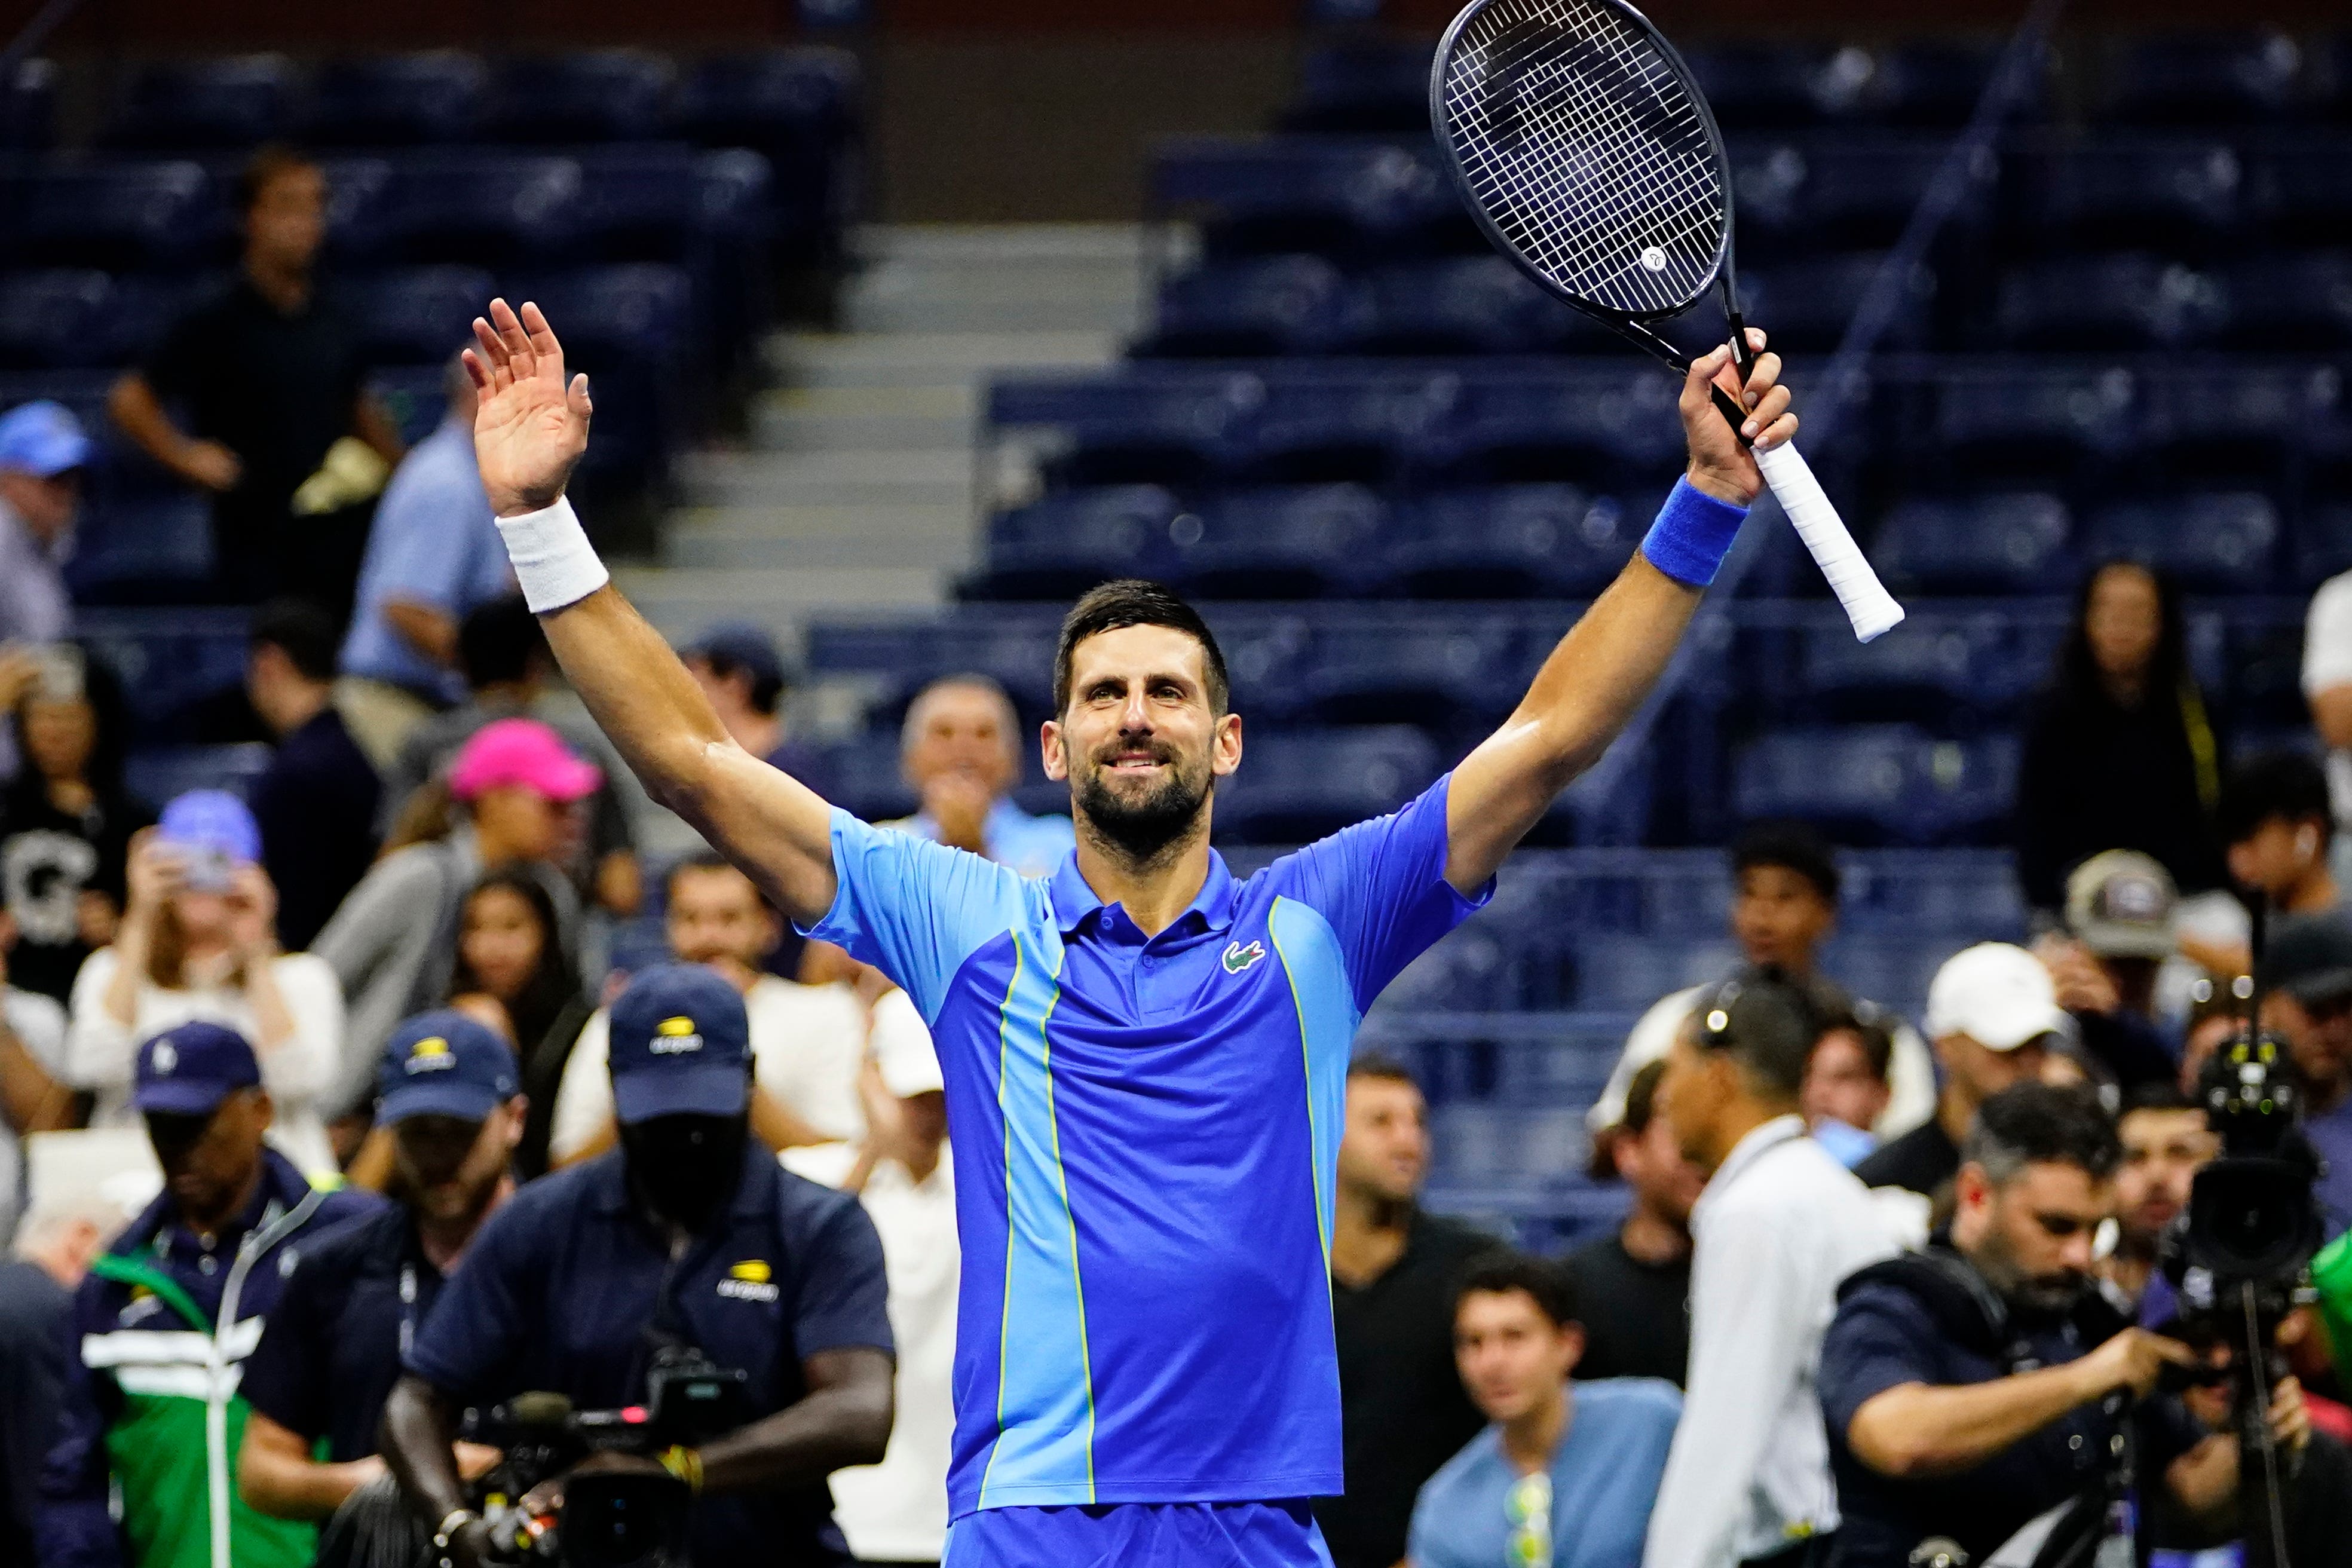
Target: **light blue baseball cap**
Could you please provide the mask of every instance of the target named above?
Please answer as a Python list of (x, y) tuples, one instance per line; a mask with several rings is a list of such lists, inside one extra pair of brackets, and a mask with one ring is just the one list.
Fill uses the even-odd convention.
[(46, 479), (86, 465), (92, 446), (79, 420), (63, 405), (50, 399), (25, 403), (0, 416), (0, 468), (29, 473)]

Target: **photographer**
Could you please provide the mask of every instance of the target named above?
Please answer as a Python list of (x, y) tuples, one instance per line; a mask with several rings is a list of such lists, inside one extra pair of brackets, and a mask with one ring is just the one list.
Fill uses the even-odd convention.
[[(2197, 1361), (2188, 1346), (2127, 1326), (2092, 1286), (2093, 1235), (2112, 1206), (2111, 1179), (2122, 1153), (2111, 1121), (2089, 1091), (2024, 1083), (1987, 1100), (1964, 1146), (1953, 1225), (1924, 1251), (1872, 1267), (1848, 1280), (1824, 1343), (1820, 1383), (1843, 1523), (1835, 1555), (1839, 1568), (1899, 1568), (1930, 1540), (1955, 1561), (1979, 1564), (2029, 1527), (2105, 1529), (2132, 1475), (2144, 1489), (2159, 1485), (2188, 1511), (2204, 1517), (2226, 1509), (2237, 1490), (2237, 1449), (2231, 1436), (2208, 1434), (2174, 1398), (2149, 1396), (2163, 1368)], [(2282, 1447), (2299, 1449), (2309, 1431), (2298, 1387), (2287, 1380), (2273, 1394), (2271, 1419)], [(2032, 1558), (2022, 1541), (2001, 1557)]]
[(740, 1379), (742, 1426), (698, 1445), (671, 1444), (658, 1457), (600, 1452), (571, 1473), (667, 1470), (693, 1490), (690, 1560), (696, 1568), (848, 1562), (824, 1483), (833, 1469), (880, 1460), (891, 1426), (893, 1363), (881, 1246), (856, 1200), (786, 1173), (748, 1134), (751, 1060), (744, 1003), (729, 983), (701, 967), (669, 965), (643, 972), (613, 1006), (610, 1065), (621, 1148), (525, 1187), (487, 1224), (418, 1331), (384, 1414), (383, 1446), (395, 1477), (457, 1568), (491, 1560), (490, 1531), (470, 1506), (452, 1450), (457, 1412), (544, 1390), (592, 1409), (661, 1405), (656, 1381), (696, 1353)]

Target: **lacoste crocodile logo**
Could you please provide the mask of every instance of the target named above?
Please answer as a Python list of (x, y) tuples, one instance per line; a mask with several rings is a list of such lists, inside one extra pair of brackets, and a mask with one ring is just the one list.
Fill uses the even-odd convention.
[(1227, 973), (1235, 974), (1243, 973), (1265, 956), (1265, 947), (1259, 942), (1252, 941), (1245, 948), (1238, 942), (1230, 943), (1222, 955), (1222, 963)]

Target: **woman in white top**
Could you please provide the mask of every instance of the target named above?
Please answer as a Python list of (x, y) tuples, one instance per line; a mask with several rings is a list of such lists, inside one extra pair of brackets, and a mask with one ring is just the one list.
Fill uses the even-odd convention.
[(65, 1076), (73, 1088), (93, 1094), (92, 1127), (138, 1124), (130, 1104), (137, 1045), (156, 1033), (198, 1018), (235, 1028), (253, 1043), (275, 1110), (271, 1140), (305, 1173), (328, 1176), (338, 1168), (317, 1106), (341, 1054), (344, 1003), (332, 970), (314, 955), (280, 953), (275, 934), (276, 890), (259, 865), (259, 831), (241, 800), (219, 791), (195, 791), (170, 802), (157, 826), (133, 837), (128, 860), (128, 903), (112, 945), (89, 954), (72, 988)]

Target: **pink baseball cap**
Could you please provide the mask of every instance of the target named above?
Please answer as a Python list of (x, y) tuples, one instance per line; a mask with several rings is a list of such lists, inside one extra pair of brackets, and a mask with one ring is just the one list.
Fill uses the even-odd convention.
[(603, 778), (599, 768), (575, 755), (550, 725), (526, 717), (495, 721), (475, 732), (459, 750), (450, 768), (449, 784), (454, 798), (469, 802), (488, 789), (519, 784), (562, 804), (577, 801), (595, 790)]

